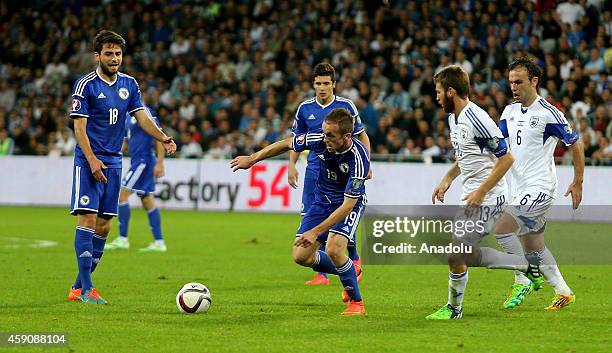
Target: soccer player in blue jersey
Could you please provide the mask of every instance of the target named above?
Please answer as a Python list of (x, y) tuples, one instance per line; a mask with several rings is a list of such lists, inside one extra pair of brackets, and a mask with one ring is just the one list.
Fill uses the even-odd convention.
[(148, 116), (141, 101), (139, 86), (134, 78), (118, 71), (122, 61), (122, 55), (125, 48), (125, 41), (119, 34), (106, 30), (101, 30), (94, 39), (94, 54), (99, 64), (97, 69), (76, 81), (72, 97), (72, 109), (70, 116), (74, 121), (75, 136), (78, 144), (75, 149), (71, 202), (71, 214), (77, 216), (77, 224), (74, 244), (78, 266), (78, 276), (69, 294), (69, 299), (92, 303), (106, 303), (93, 286), (91, 274), (99, 263), (111, 225), (111, 220), (118, 212), (118, 202), (121, 182), (122, 160), (121, 148), (125, 133), (125, 118), (127, 114), (133, 115), (146, 133), (161, 142), (168, 153), (175, 153), (176, 146), (172, 138), (164, 134)]
[[(126, 120), (126, 140), (131, 161), (130, 169), (123, 178), (118, 207), (119, 237), (105, 246), (107, 250), (124, 249), (129, 249), (128, 230), (131, 212), (128, 199), (135, 192), (141, 199), (142, 205), (147, 212), (150, 228), (155, 240), (147, 247), (140, 249), (141, 252), (166, 252), (167, 250), (162, 234), (160, 211), (156, 208), (153, 193), (155, 189), (155, 179), (164, 175), (164, 157), (165, 151), (163, 145), (150, 136), (139, 126), (135, 117), (129, 115)], [(145, 107), (152, 120), (159, 126), (158, 119), (149, 107)]]
[[(363, 143), (353, 137), (354, 119), (350, 112), (341, 108), (329, 112), (322, 125), (322, 134), (312, 132), (297, 134), (293, 137), (279, 141), (249, 156), (240, 156), (232, 160), (230, 164), (234, 171), (249, 168), (259, 161), (278, 155), (290, 150), (300, 152), (307, 149), (313, 151), (321, 161), (314, 189), (314, 199), (310, 208), (303, 217), (296, 234), (293, 250), (293, 260), (302, 266), (311, 267), (315, 271), (338, 275), (350, 300), (343, 315), (365, 315), (365, 308), (358, 285), (357, 272), (353, 261), (346, 254), (347, 246), (355, 242), (355, 234), (365, 206), (365, 181), (369, 172), (369, 152)], [(321, 244), (326, 244), (325, 251), (319, 249)]]
[[(334, 95), (335, 81), (335, 69), (330, 63), (319, 63), (313, 68), (312, 81), (315, 91), (315, 96), (302, 102), (297, 109), (293, 130), (295, 135), (310, 133), (322, 133), (322, 124), (326, 116), (334, 109), (341, 108), (348, 110), (354, 120), (354, 128), (353, 135), (357, 137), (370, 152), (370, 141), (360, 120), (358, 111), (354, 103), (349, 99)], [(315, 196), (315, 185), (319, 172), (320, 160), (312, 150), (308, 155), (308, 162), (305, 173), (301, 214), (306, 214), (311, 206)], [(295, 165), (301, 152), (291, 151), (288, 172), (288, 182), (295, 189), (298, 185), (298, 173)], [(306, 283), (312, 285), (325, 285), (330, 283), (326, 273), (318, 273), (314, 278)], [(355, 242), (348, 246), (349, 256), (360, 270), (361, 266)]]

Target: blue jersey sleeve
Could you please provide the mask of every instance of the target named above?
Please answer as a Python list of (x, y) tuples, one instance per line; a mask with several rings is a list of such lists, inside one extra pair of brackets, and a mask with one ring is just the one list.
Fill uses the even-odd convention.
[(305, 134), (293, 135), (291, 147), (294, 151), (299, 152), (306, 150), (310, 150), (316, 153), (323, 153), (326, 149), (325, 144), (323, 140), (323, 134), (317, 133), (303, 133)]
[(138, 85), (136, 81), (134, 79), (130, 89), (131, 90), (130, 95), (130, 101), (128, 107), (128, 113), (131, 114), (139, 110), (144, 109), (144, 105), (142, 104), (141, 97), (141, 93)]
[(547, 123), (544, 130), (543, 139), (543, 144), (549, 137), (553, 136), (564, 142), (568, 146), (573, 144), (580, 139), (578, 135), (575, 130), (574, 132), (568, 124), (554, 123)]
[(352, 151), (354, 158), (349, 164), (349, 170), (350, 176), (344, 190), (344, 196), (351, 198), (358, 198), (365, 194), (365, 181), (369, 172), (370, 164), (366, 149), (357, 147), (352, 149)]
[(75, 90), (72, 96), (72, 104), (70, 116), (72, 118), (89, 118), (88, 94), (89, 90), (87, 86), (84, 86), (79, 89), (75, 89)]
[(482, 152), (485, 148), (492, 153), (498, 158), (504, 155), (508, 152), (508, 147), (506, 142), (504, 138), (496, 137), (488, 138), (476, 137), (474, 138)]
[(365, 130), (360, 117), (359, 114), (358, 110), (355, 105), (350, 99), (346, 99), (349, 104), (347, 108), (349, 112), (354, 119), (354, 126), (353, 135), (355, 136), (360, 134), (364, 132)]
[(304, 117), (302, 105), (300, 105), (297, 110), (296, 113), (294, 122), (292, 128), (294, 135), (299, 135), (308, 133), (308, 129), (305, 116)]

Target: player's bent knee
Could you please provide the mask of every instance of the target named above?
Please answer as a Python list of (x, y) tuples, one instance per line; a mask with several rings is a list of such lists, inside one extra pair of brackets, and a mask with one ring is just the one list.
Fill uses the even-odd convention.
[(494, 224), (493, 230), (495, 234), (504, 234), (511, 233), (517, 230), (518, 226), (515, 219), (511, 215), (504, 213), (500, 219)]
[(295, 263), (299, 264), (299, 265), (307, 267), (311, 267), (313, 265), (314, 261), (314, 253), (313, 253), (306, 251), (306, 249), (298, 247), (294, 247), (292, 256)]

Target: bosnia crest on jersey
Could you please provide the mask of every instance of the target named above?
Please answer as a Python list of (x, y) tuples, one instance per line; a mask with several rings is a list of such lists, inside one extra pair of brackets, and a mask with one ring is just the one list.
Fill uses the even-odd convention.
[(344, 173), (348, 173), (349, 169), (349, 167), (347, 163), (341, 163), (339, 167), (340, 171)]
[(128, 89), (122, 87), (122, 88), (119, 89), (118, 93), (121, 99), (125, 100), (129, 97), (129, 93)]

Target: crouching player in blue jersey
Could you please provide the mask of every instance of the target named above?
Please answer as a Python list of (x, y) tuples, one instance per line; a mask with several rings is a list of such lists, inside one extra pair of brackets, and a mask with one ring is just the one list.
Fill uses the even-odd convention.
[[(293, 260), (302, 266), (311, 267), (314, 271), (338, 275), (350, 300), (343, 315), (365, 315), (365, 308), (358, 285), (356, 269), (352, 261), (346, 254), (348, 244), (354, 243), (356, 231), (365, 207), (365, 181), (369, 171), (370, 164), (368, 151), (362, 143), (353, 137), (354, 119), (346, 109), (334, 109), (325, 119), (322, 126), (323, 133), (310, 133), (302, 134), (277, 142), (250, 156), (240, 156), (231, 161), (231, 166), (234, 171), (249, 168), (259, 161), (278, 155), (290, 150), (298, 152), (308, 149), (317, 154), (322, 161), (315, 187), (315, 200), (303, 218), (297, 232), (293, 250)], [(326, 243), (325, 251), (318, 249), (322, 243)]]
[[(155, 240), (147, 247), (140, 249), (141, 252), (166, 252), (167, 248), (162, 236), (160, 211), (155, 206), (153, 193), (155, 189), (155, 179), (164, 175), (164, 157), (165, 151), (163, 146), (160, 142), (156, 141), (141, 128), (134, 116), (127, 116), (126, 121), (126, 140), (129, 154), (131, 158), (129, 171), (124, 176), (120, 193), (118, 210), (119, 237), (106, 245), (106, 250), (129, 249), (128, 231), (131, 212), (128, 199), (134, 192), (141, 198), (142, 206), (147, 212), (150, 228)], [(152, 120), (159, 126), (158, 118), (149, 107), (145, 107)]]
[(99, 65), (94, 71), (78, 80), (74, 87), (70, 117), (74, 119), (75, 136), (78, 143), (75, 149), (71, 202), (71, 214), (77, 216), (76, 234), (74, 243), (78, 266), (78, 276), (69, 294), (69, 299), (92, 303), (106, 303), (93, 286), (91, 274), (99, 263), (111, 225), (111, 220), (118, 212), (118, 202), (121, 183), (122, 163), (121, 148), (125, 133), (125, 118), (127, 114), (133, 115), (145, 132), (162, 143), (167, 153), (173, 153), (177, 150), (174, 141), (160, 130), (145, 111), (141, 100), (139, 87), (135, 79), (118, 71), (125, 46), (125, 40), (119, 35), (111, 31), (101, 30), (94, 39), (94, 53)]
[[(319, 63), (314, 67), (312, 75), (312, 82), (315, 92), (315, 96), (304, 101), (300, 104), (296, 112), (293, 130), (294, 135), (310, 133), (322, 133), (322, 124), (326, 116), (333, 110), (339, 108), (347, 109), (354, 119), (354, 128), (353, 135), (357, 137), (369, 151), (370, 147), (369, 139), (361, 122), (358, 111), (354, 103), (349, 99), (334, 95), (335, 82), (335, 69), (330, 63)], [(305, 172), (301, 214), (305, 215), (311, 206), (315, 196), (315, 186), (319, 171), (320, 159), (312, 150), (308, 155), (307, 167)], [(300, 153), (291, 150), (288, 167), (288, 182), (295, 189), (298, 185), (298, 175), (296, 164)], [(358, 271), (358, 279), (361, 280), (362, 270), (356, 243), (351, 243), (348, 247), (348, 254)], [(326, 285), (330, 283), (325, 273), (317, 273), (314, 278), (305, 284), (311, 285)]]

